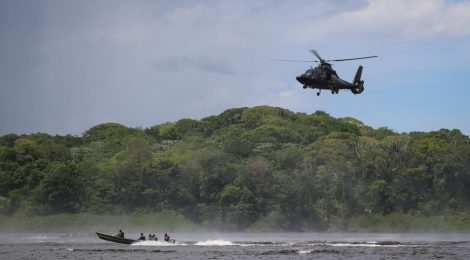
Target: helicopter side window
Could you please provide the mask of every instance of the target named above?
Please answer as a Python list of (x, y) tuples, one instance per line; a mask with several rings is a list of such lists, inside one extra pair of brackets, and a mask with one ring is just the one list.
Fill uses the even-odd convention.
[(314, 70), (313, 71), (313, 78), (319, 78), (321, 73), (321, 71), (316, 69)]

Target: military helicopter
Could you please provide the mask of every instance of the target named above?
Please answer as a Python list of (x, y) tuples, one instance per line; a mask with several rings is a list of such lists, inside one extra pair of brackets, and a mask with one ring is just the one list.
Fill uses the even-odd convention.
[(309, 88), (318, 89), (317, 96), (319, 96), (322, 90), (330, 90), (332, 94), (338, 94), (341, 89), (349, 90), (355, 94), (361, 94), (364, 90), (364, 82), (361, 78), (363, 67), (359, 66), (352, 83), (346, 81), (340, 78), (329, 62), (334, 61), (345, 61), (363, 59), (379, 57), (377, 56), (371, 56), (354, 58), (327, 60), (322, 59), (316, 50), (309, 50), (319, 59), (310, 61), (304, 60), (278, 60), (281, 61), (308, 62), (319, 62), (318, 67), (308, 69), (302, 74), (296, 77), (297, 81), (301, 83), (304, 89)]

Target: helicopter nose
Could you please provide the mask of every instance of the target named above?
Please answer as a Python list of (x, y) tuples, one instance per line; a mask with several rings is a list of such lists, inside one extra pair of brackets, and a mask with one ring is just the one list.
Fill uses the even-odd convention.
[(301, 83), (303, 83), (304, 79), (305, 78), (301, 75), (300, 75), (296, 77), (296, 80)]

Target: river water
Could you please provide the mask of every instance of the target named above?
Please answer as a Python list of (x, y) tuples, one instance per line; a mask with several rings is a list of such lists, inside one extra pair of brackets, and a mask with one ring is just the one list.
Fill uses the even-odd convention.
[[(98, 239), (94, 233), (55, 234), (2, 233), (0, 237), (0, 259), (322, 259), (470, 259), (470, 234), (433, 234), (429, 233), (421, 234), (406, 233), (401, 234), (359, 233), (172, 233), (172, 238), (176, 239), (177, 243), (173, 244), (157, 241), (146, 241), (131, 245), (124, 245), (108, 242)], [(126, 237), (137, 238), (139, 233), (126, 233)], [(156, 236), (162, 238), (161, 233)]]

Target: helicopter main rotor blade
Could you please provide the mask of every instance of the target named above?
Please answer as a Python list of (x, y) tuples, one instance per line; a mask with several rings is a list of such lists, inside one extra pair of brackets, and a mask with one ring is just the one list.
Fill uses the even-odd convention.
[(327, 62), (334, 61), (343, 61), (356, 60), (361, 59), (374, 58), (379, 56), (367, 56), (365, 57), (351, 58), (345, 59), (341, 59), (327, 60)]
[(294, 62), (318, 62), (320, 61), (312, 60), (299, 60), (283, 59), (270, 59), (273, 61), (279, 61)]
[(316, 50), (312, 49), (310, 49), (310, 52), (316, 56), (320, 61), (324, 61), (323, 60), (320, 56)]

